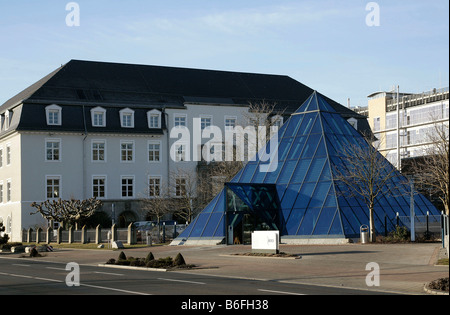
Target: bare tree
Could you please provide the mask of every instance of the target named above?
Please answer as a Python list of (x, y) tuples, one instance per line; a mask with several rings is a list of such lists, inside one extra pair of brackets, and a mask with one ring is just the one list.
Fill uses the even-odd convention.
[(412, 168), (419, 185), (422, 185), (428, 188), (432, 194), (436, 194), (443, 205), (446, 214), (449, 215), (449, 132), (449, 128), (447, 124), (443, 123), (435, 123), (426, 136), (426, 143), (429, 143), (424, 150), (425, 155), (421, 158), (414, 160), (412, 164)]
[(167, 184), (161, 182), (157, 183), (149, 183), (147, 190), (144, 196), (140, 199), (141, 209), (147, 215), (154, 217), (156, 217), (158, 225), (163, 217), (173, 212), (173, 206), (171, 200), (171, 198)]
[(29, 214), (33, 215), (39, 213), (46, 219), (65, 224), (76, 224), (82, 220), (90, 217), (102, 206), (102, 202), (94, 197), (86, 200), (78, 200), (74, 199), (68, 200), (64, 200), (60, 199), (56, 200), (48, 200), (39, 204), (34, 201), (30, 206), (38, 210)]
[(338, 181), (339, 193), (345, 196), (358, 198), (366, 204), (369, 210), (370, 241), (375, 243), (376, 233), (374, 223), (374, 209), (378, 197), (383, 194), (396, 193), (402, 193), (400, 189), (391, 185), (392, 179), (401, 175), (384, 156), (379, 153), (379, 142), (374, 145), (370, 145), (370, 141), (368, 137), (359, 140), (357, 144), (349, 144), (344, 146), (339, 156), (339, 163), (333, 164), (334, 174), (334, 178)]

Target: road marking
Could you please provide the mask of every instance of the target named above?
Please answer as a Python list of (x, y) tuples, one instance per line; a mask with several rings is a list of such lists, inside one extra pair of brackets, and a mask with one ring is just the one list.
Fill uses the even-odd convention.
[(111, 273), (105, 272), (101, 272), (95, 271), (92, 273), (100, 274), (111, 275), (120, 276), (124, 276), (124, 274)]
[(57, 270), (64, 271), (68, 271), (64, 268), (50, 267), (45, 267), (46, 269)]
[(138, 295), (151, 295), (151, 294), (139, 292), (125, 290), (113, 288), (98, 286), (85, 284), (81, 284), (81, 286), (91, 287), (94, 288), (107, 290), (116, 291), (124, 293), (126, 293)]
[(11, 264), (14, 266), (29, 267), (32, 265), (22, 264)]
[(184, 280), (168, 279), (164, 278), (158, 278), (158, 280), (160, 280), (176, 282), (189, 283), (194, 284), (205, 285), (206, 283), (201, 282), (197, 282)]
[(290, 295), (305, 295), (305, 294), (289, 292), (280, 291), (268, 290), (263, 289), (259, 289), (257, 290), (263, 292), (276, 293)]

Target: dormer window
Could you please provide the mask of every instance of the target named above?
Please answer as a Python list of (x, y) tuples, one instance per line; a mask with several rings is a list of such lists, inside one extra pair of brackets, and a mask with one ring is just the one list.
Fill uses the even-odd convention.
[(134, 128), (134, 111), (128, 108), (127, 108), (120, 111), (120, 115), (121, 127), (126, 128)]
[(92, 125), (94, 127), (106, 127), (106, 110), (101, 107), (98, 107), (91, 109), (91, 113)]
[(62, 109), (60, 106), (56, 105), (51, 105), (46, 107), (46, 115), (47, 125), (61, 126), (62, 124)]
[(152, 110), (147, 113), (148, 119), (148, 125), (150, 129), (160, 129), (161, 127), (161, 112), (157, 110)]

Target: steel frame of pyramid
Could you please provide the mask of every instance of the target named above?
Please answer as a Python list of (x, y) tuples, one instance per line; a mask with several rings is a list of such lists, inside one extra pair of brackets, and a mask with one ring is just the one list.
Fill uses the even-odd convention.
[[(369, 145), (357, 131), (315, 91), (279, 130), (275, 172), (260, 172), (260, 165), (266, 164), (257, 159), (247, 163), (225, 187), (175, 240), (173, 244), (183, 244), (187, 241), (200, 244), (235, 243), (248, 243), (249, 231), (262, 229), (279, 230), (282, 242), (293, 243), (314, 239), (341, 241), (360, 237), (360, 226), (369, 224), (369, 211), (367, 206), (355, 196), (347, 196), (343, 192), (342, 183), (338, 183), (334, 174), (336, 167), (343, 167), (339, 154), (347, 145)], [(410, 196), (387, 193), (392, 190), (404, 186), (407, 180), (396, 170), (398, 176), (391, 179), (385, 193), (377, 198), (374, 211), (374, 220), (376, 233), (395, 230), (397, 213), (403, 216), (410, 216)], [(414, 193), (414, 207), (416, 215), (426, 215), (427, 211), (433, 215), (439, 215), (438, 211), (422, 194)], [(394, 168), (388, 161), (386, 167)], [(265, 146), (269, 148), (270, 142)]]

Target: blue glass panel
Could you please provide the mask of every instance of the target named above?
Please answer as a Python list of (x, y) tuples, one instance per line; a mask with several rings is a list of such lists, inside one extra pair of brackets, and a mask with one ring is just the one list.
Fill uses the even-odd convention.
[(320, 140), (321, 135), (317, 134), (313, 135), (312, 135), (309, 137), (304, 149), (301, 157), (304, 158), (309, 158), (313, 157), (317, 147)]
[(216, 237), (225, 237), (226, 233), (225, 232), (225, 225), (224, 221), (225, 215), (223, 215), (213, 236)]
[(295, 202), (301, 185), (297, 184), (293, 184), (288, 186), (282, 198), (281, 205), (282, 209), (288, 209), (290, 210)]
[[(321, 134), (322, 132), (322, 128), (320, 120), (320, 118), (317, 118), (310, 132), (312, 134)], [(319, 115), (318, 117), (320, 117)]]
[(277, 181), (278, 183), (285, 184), (289, 182), (292, 175), (296, 166), (297, 162), (297, 160), (289, 160), (291, 161), (286, 161), (284, 164), (283, 169)]
[(225, 212), (225, 195), (226, 191), (224, 188), (219, 195), (219, 198), (216, 204), (215, 205), (213, 212), (216, 213), (221, 212)]
[(198, 218), (198, 216), (194, 218), (194, 219), (186, 228), (179, 236), (180, 238), (184, 238), (189, 237), (191, 233), (193, 228), (195, 225)]
[(303, 182), (311, 163), (311, 159), (303, 159), (299, 161), (296, 167), (293, 175), (291, 179), (291, 183), (301, 183)]
[(314, 183), (305, 183), (302, 187), (299, 195), (295, 204), (294, 208), (305, 208), (307, 207), (309, 203), (316, 184)]
[(205, 227), (207, 221), (208, 221), (210, 214), (211, 213), (200, 213), (192, 230), (190, 237), (200, 237)]
[(235, 183), (233, 182), (238, 182), (242, 174), (244, 169), (241, 169), (233, 178), (230, 182)]
[(251, 182), (254, 183), (263, 183), (265, 177), (267, 173), (268, 172), (261, 172), (259, 166), (258, 167), (255, 172), (254, 176)]
[(318, 110), (318, 106), (317, 93), (314, 93), (312, 96), (311, 102), (309, 104), (308, 109), (307, 107), (306, 111), (311, 111)]
[(324, 143), (323, 138), (321, 139), (316, 151), (315, 155), (316, 159), (318, 157), (322, 157), (327, 155), (326, 149)]
[(314, 227), (318, 219), (321, 208), (308, 208), (304, 216), (302, 221), (298, 232), (297, 235), (311, 235)]
[(203, 232), (202, 237), (211, 237), (213, 236), (224, 213), (213, 213), (210, 217), (208, 222)]
[(345, 235), (358, 234), (360, 233), (359, 228), (362, 224), (358, 221), (351, 208), (347, 207), (341, 207), (341, 218), (344, 230)]
[(288, 125), (284, 134), (283, 137), (294, 137), (296, 134), (300, 125), (304, 115), (293, 115), (289, 120), (289, 125)]
[(296, 235), (298, 228), (303, 217), (306, 209), (293, 209), (286, 224), (286, 229), (288, 233), (288, 235)]
[(294, 138), (283, 138), (280, 143), (279, 146), (278, 150), (279, 154), (278, 157), (279, 161), (284, 161), (291, 147)]
[(325, 200), (331, 185), (331, 182), (321, 182), (323, 183), (318, 183), (310, 202), (311, 203), (307, 206), (310, 207), (322, 207), (323, 204)]
[(306, 139), (306, 137), (305, 136), (301, 136), (295, 138), (292, 145), (288, 155), (287, 159), (297, 159), (299, 158), (304, 146)]
[(314, 182), (318, 181), (319, 177), (320, 176), (326, 160), (325, 158), (317, 158), (319, 159), (314, 159), (308, 172), (308, 174), (305, 180), (307, 182)]
[(243, 173), (239, 182), (242, 183), (250, 183), (251, 180), (257, 167), (257, 164), (252, 163), (248, 163)]
[(297, 135), (302, 135), (304, 136), (309, 135), (310, 132), (318, 115), (317, 113), (308, 113), (310, 114), (306, 114), (298, 131)]
[(327, 235), (329, 231), (335, 215), (337, 214), (337, 210), (334, 206), (333, 208), (323, 208), (321, 212), (318, 220), (314, 228), (313, 235)]
[(275, 170), (271, 172), (267, 172), (264, 181), (264, 183), (269, 183), (274, 184), (276, 181), (278, 177), (284, 163), (281, 161), (276, 161), (278, 162), (273, 161), (271, 167), (274, 166)]
[(310, 103), (312, 99), (312, 96), (308, 98), (299, 108), (295, 113), (301, 113), (306, 112)]
[(330, 187), (329, 195), (328, 195), (326, 200), (324, 204), (324, 207), (336, 207), (337, 205), (336, 197), (333, 190), (333, 187)]
[(336, 112), (333, 107), (326, 102), (323, 98), (319, 96), (318, 98), (319, 104), (319, 109), (321, 110), (333, 112)]
[(342, 235), (343, 233), (339, 211), (337, 211), (330, 229), (328, 234), (331, 235)]
[(338, 120), (339, 122), (338, 118), (339, 118), (343, 119), (337, 114), (335, 114), (323, 113), (323, 118), (324, 116), (325, 120), (329, 125), (335, 134), (339, 135), (343, 135), (344, 134), (340, 127), (339, 128)]
[(321, 177), (320, 177), (319, 181), (330, 181), (332, 179), (331, 176), (330, 166), (328, 161), (327, 160), (322, 171)]

